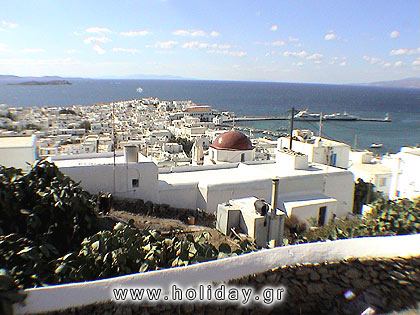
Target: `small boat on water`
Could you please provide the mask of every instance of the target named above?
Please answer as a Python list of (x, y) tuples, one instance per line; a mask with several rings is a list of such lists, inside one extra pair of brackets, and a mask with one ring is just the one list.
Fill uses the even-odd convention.
[(370, 146), (370, 148), (382, 148), (383, 144), (379, 143), (381, 144), (377, 143), (372, 143)]
[(139, 93), (142, 93), (143, 91), (144, 90), (140, 87), (139, 87), (135, 90)]

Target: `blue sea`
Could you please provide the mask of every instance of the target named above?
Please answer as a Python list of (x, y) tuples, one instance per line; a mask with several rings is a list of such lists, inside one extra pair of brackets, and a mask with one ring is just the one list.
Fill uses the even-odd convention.
[[(72, 85), (23, 86), (0, 84), (0, 102), (13, 106), (64, 106), (76, 104), (90, 104), (146, 97), (156, 97), (167, 100), (190, 99), (199, 104), (207, 104), (217, 109), (233, 111), (238, 115), (284, 115), (292, 106), (298, 109), (308, 109), (312, 112), (334, 113), (344, 111), (362, 117), (382, 118), (389, 112), (392, 123), (368, 122), (344, 122), (330, 121), (324, 122), (323, 132), (325, 136), (343, 141), (359, 149), (368, 148), (371, 143), (382, 143), (383, 147), (377, 153), (396, 152), (403, 145), (420, 145), (420, 89), (404, 89), (363, 86), (306, 84), (259, 82), (180, 80), (70, 80)], [(241, 123), (243, 125), (264, 129), (275, 130), (289, 126), (287, 121), (262, 121)], [(318, 131), (318, 124), (314, 122), (297, 122), (296, 127)], [(140, 87), (144, 90), (141, 94), (136, 91)]]

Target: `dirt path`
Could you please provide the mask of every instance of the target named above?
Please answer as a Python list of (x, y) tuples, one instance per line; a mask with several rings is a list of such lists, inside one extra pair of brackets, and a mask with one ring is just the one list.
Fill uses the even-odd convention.
[(118, 210), (113, 210), (108, 214), (111, 216), (122, 221), (127, 222), (132, 219), (134, 226), (140, 229), (153, 229), (162, 233), (178, 230), (183, 234), (190, 234), (197, 235), (204, 232), (208, 232), (210, 235), (210, 242), (216, 247), (223, 243), (227, 243), (234, 250), (238, 249), (239, 247), (238, 243), (230, 237), (224, 235), (217, 230), (212, 228), (198, 225), (188, 225), (179, 220), (175, 219), (160, 218)]

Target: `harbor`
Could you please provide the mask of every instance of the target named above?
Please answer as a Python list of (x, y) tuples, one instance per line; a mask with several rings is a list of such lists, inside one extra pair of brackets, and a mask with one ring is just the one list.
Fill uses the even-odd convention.
[[(348, 112), (328, 114), (316, 113), (311, 113), (306, 110), (302, 110), (297, 112), (294, 116), (294, 121), (353, 121), (376, 122), (393, 122), (387, 113), (384, 118), (378, 118), (360, 117), (353, 115), (346, 113)], [(282, 116), (248, 116), (230, 117), (223, 122), (232, 122), (261, 121), (275, 121), (290, 120), (292, 115), (284, 115)]]

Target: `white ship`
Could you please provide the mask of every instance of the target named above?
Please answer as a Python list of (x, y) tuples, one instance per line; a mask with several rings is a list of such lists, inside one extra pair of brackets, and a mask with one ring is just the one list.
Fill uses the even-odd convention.
[(354, 121), (359, 119), (359, 118), (353, 115), (348, 114), (347, 112), (342, 112), (344, 113), (339, 113), (327, 114), (323, 116), (323, 120), (333, 120), (350, 121)]
[(318, 113), (312, 113), (308, 112), (308, 109), (307, 109), (299, 111), (296, 115), (295, 113), (294, 118), (297, 120), (314, 121), (318, 121), (320, 118), (320, 114)]

